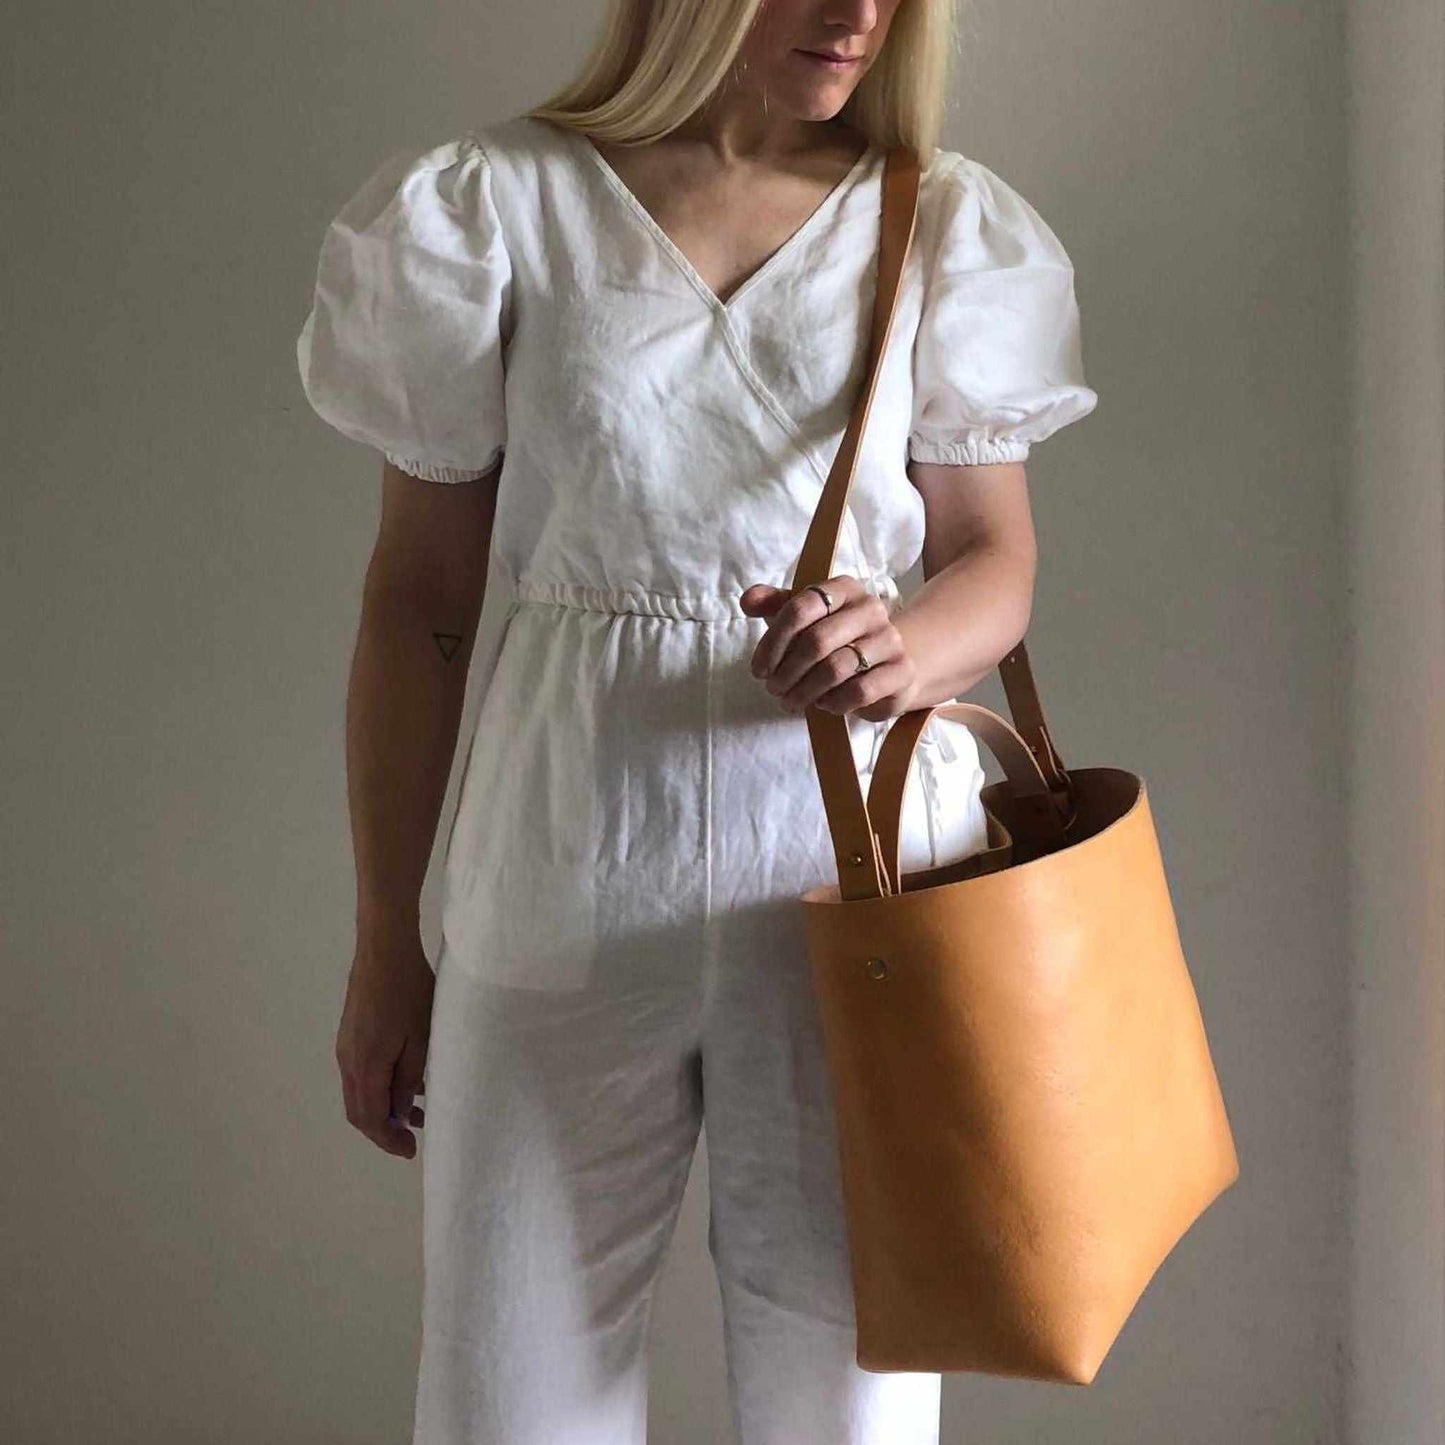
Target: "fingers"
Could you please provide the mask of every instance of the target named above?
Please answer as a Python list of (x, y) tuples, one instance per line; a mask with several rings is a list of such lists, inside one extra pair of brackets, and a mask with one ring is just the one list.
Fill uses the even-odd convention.
[(410, 1141), (414, 1153), (416, 1139), (405, 1129), (408, 1122), (420, 1128), (424, 1118), (422, 1111), (414, 1107), (414, 1097), (423, 1090), (426, 1045), (413, 1038), (408, 1043), (397, 1063), (391, 1079), (389, 1123)]
[(851, 608), (867, 603), (872, 596), (857, 577), (841, 574), (825, 581), (822, 585), (833, 601), (832, 613), (816, 589), (805, 588), (777, 606), (768, 620), (768, 628), (755, 649), (750, 665), (753, 676), (761, 678), (774, 674), (785, 661), (794, 642), (809, 629), (826, 621), (835, 625), (829, 629), (836, 647), (838, 632), (836, 620)]
[(899, 650), (885, 662), (879, 663), (873, 660), (888, 641), (884, 635), (863, 638), (857, 644), (871, 664), (867, 669), (860, 668), (858, 654), (846, 644), (812, 667), (779, 701), (789, 713), (801, 713), (810, 706), (837, 713), (858, 712), (872, 720), (896, 715), (913, 682), (914, 670), (911, 661)]
[[(825, 679), (816, 684), (821, 689), (814, 698), (801, 704), (796, 711), (811, 706), (830, 712), (855, 714), (871, 721), (888, 720), (907, 710), (908, 701), (916, 676), (916, 671), (908, 657), (899, 657), (895, 661), (849, 674), (842, 682), (829, 687)], [(814, 685), (811, 673), (800, 686), (811, 690)], [(842, 653), (854, 663), (857, 659), (849, 647)], [(866, 645), (864, 651), (871, 661), (873, 653)]]
[[(835, 603), (831, 612), (817, 592), (806, 588), (780, 608), (754, 653), (752, 668), (786, 711), (799, 713), (811, 705), (841, 712), (858, 711), (877, 704), (879, 716), (891, 715), (890, 700), (903, 697), (912, 684), (915, 673), (885, 600), (867, 590), (858, 578), (842, 576), (823, 583)], [(865, 669), (851, 644), (856, 644), (868, 661)]]
[(398, 1060), (387, 1057), (388, 1049), (376, 1046), (355, 1046), (341, 1041), (337, 1049), (346, 1117), (351, 1124), (384, 1151), (399, 1157), (413, 1158), (418, 1144), (406, 1124), (421, 1125), (423, 1112), (412, 1107), (411, 1099), (420, 1089), (420, 1071), (413, 1065), (401, 1070)]
[(788, 600), (788, 590), (770, 584), (756, 583), (744, 589), (739, 598), (741, 609), (748, 615), (768, 616)]

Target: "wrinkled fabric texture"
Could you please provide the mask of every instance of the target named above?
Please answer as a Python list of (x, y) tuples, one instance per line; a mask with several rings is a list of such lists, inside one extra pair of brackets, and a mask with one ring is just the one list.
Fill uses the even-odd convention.
[[(481, 699), (446, 848), (442, 932), (425, 1093), (425, 1305), (414, 1445), (640, 1445), (645, 1436), (647, 1312), (700, 1127), (706, 1126), (711, 1208), (709, 1239), (723, 1304), (730, 1404), (741, 1445), (932, 1445), (938, 1439), (938, 1375), (866, 1373), (854, 1364), (850, 1284), (831, 1107), (798, 894), (837, 875), (803, 718), (784, 713), (747, 666), (767, 624), (742, 614), (737, 595), (755, 581), (786, 587), (862, 378), (875, 281), (884, 148), (872, 145), (797, 232), (724, 301), (717, 297), (585, 136), (516, 116), (426, 150), (394, 153), (371, 174), (327, 228), (297, 355), (306, 396), (321, 418), (421, 479), (470, 483), (502, 462), (486, 584), (497, 621), (471, 662)], [(894, 607), (923, 545), (924, 509), (906, 462), (1012, 462), (1097, 402), (1083, 380), (1072, 268), (1059, 240), (1029, 204), (990, 170), (957, 152), (938, 151), (921, 178), (918, 221), (834, 564)], [(934, 718), (921, 736), (900, 834), (904, 870), (967, 856), (986, 845), (979, 748), (962, 724)], [(887, 724), (849, 719), (865, 789)]]

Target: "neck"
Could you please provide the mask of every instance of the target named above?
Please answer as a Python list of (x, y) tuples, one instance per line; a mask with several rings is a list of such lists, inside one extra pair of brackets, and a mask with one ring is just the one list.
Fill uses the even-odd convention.
[(720, 165), (778, 159), (815, 150), (851, 132), (851, 128), (836, 118), (813, 120), (775, 113), (767, 114), (750, 92), (722, 93), (671, 133), (675, 136), (688, 139), (713, 151)]

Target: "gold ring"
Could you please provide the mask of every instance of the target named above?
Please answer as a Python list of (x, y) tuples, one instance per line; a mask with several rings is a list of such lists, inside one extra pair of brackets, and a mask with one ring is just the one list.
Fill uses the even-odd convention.
[(854, 643), (848, 643), (847, 645), (853, 649), (859, 660), (858, 667), (854, 670), (858, 672), (868, 670), (872, 665), (858, 646)]

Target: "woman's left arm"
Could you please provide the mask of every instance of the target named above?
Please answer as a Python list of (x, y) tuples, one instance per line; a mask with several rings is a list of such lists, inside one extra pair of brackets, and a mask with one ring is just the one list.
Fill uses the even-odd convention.
[[(1036, 560), (1036, 545), (1023, 462), (961, 465), (911, 461), (907, 472), (925, 504), (924, 583), (906, 603), (892, 611), (855, 576), (830, 577), (824, 587), (834, 602), (830, 611), (810, 588), (795, 594), (761, 583), (745, 589), (741, 601), (745, 614), (767, 617), (770, 626), (753, 653), (752, 671), (785, 711), (797, 713), (812, 705), (877, 721), (953, 699), (983, 679), (1024, 636), (1030, 619)], [(860, 670), (859, 654), (871, 664)]]
[(924, 499), (926, 526), (922, 557), (924, 584), (892, 617), (917, 675), (905, 711), (949, 701), (972, 688), (1024, 637), (1030, 621), (1038, 551), (1023, 462), (972, 465), (910, 462), (907, 473)]

